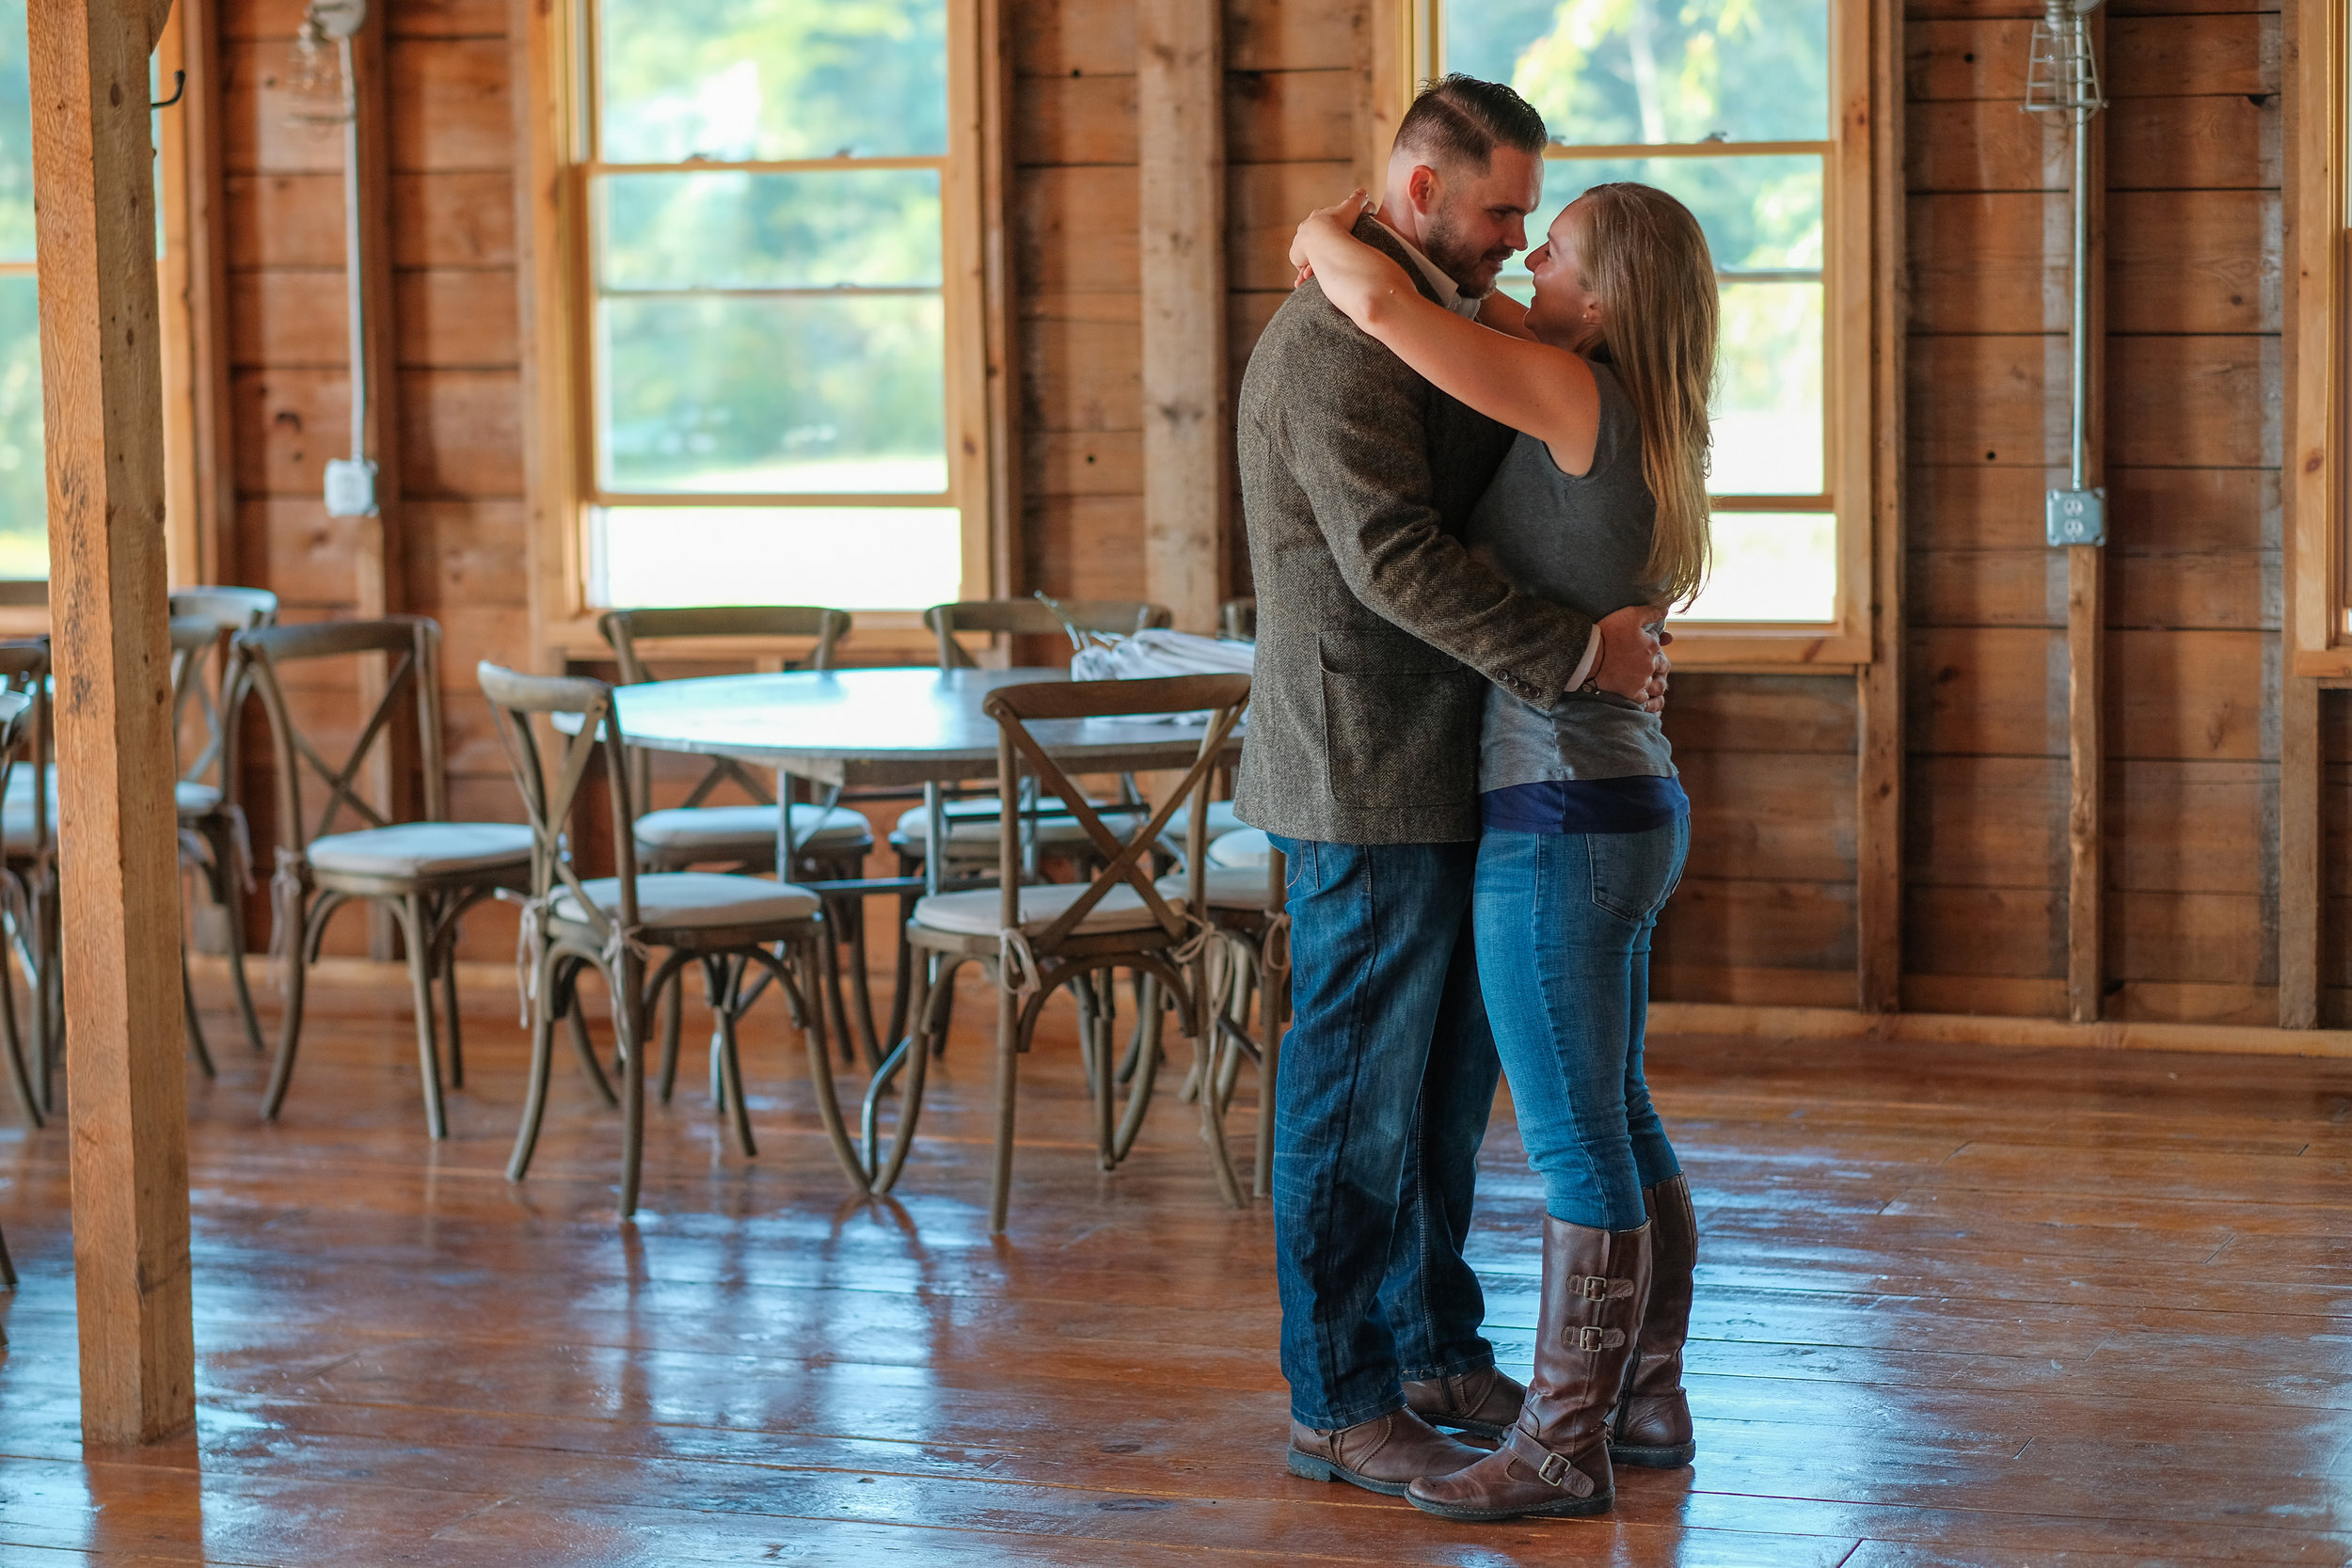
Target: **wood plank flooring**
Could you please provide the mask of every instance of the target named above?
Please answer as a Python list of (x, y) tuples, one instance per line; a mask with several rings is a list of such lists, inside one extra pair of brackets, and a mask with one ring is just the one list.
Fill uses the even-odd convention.
[[(1267, 1212), (1218, 1205), (1188, 1108), (1164, 1099), (1125, 1170), (1097, 1174), (1066, 1022), (1028, 1062), (1011, 1235), (985, 1233), (987, 1008), (971, 1004), (932, 1092), (928, 1133), (895, 1201), (850, 1201), (816, 1123), (795, 1038), (762, 1019), (749, 1055), (760, 1157), (728, 1152), (694, 1071), (650, 1122), (645, 1212), (632, 1228), (610, 1218), (618, 1124), (564, 1063), (537, 1169), (520, 1188), (501, 1177), (523, 1068), (511, 996), (477, 991), (449, 1143), (423, 1139), (404, 986), (331, 991), (313, 1022), (283, 1123), (256, 1122), (261, 1069), (218, 1013), (219, 1083), (191, 1079), (200, 1422), (194, 1437), (148, 1450), (84, 1452), (78, 1435), (64, 1134), (0, 1125), (0, 1218), (24, 1283), (0, 1308), (0, 1565), (129, 1564), (987, 1564), (1569, 1563), (1962, 1568), (2352, 1561), (2352, 1063), (1662, 1037), (1652, 1046), (1657, 1093), (1692, 1176), (1704, 1238), (1690, 1371), (1702, 1452), (1692, 1470), (1621, 1473), (1617, 1512), (1598, 1520), (1456, 1527), (1369, 1494), (1289, 1478)], [(1535, 1307), (1537, 1194), (1504, 1105), (1487, 1147), (1476, 1251), (1501, 1354), (1524, 1370)]]

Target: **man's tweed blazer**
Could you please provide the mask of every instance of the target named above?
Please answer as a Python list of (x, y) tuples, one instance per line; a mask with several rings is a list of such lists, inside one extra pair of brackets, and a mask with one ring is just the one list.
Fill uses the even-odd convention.
[[(1476, 780), (1482, 707), (1489, 681), (1547, 710), (1569, 693), (1593, 626), (1574, 611), (1521, 594), (1463, 550), (1458, 534), (1514, 437), (1512, 432), (1440, 393), (1342, 314), (1310, 280), (1280, 306), (1252, 353), (1238, 401), (1238, 462), (1259, 615), (1252, 700), (1239, 772), (1235, 810), (1245, 822), (1288, 837), (1356, 844), (1465, 841), (1477, 838)], [(1390, 232), (1366, 216), (1355, 232), (1399, 261), (1426, 293), (1435, 294)]]

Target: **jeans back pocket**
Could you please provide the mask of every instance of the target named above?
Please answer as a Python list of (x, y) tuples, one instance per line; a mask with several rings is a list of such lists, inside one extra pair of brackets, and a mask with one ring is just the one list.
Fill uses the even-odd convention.
[(1688, 848), (1689, 820), (1685, 816), (1665, 826), (1641, 832), (1584, 834), (1590, 862), (1593, 903), (1600, 909), (1628, 922), (1642, 923), (1654, 917), (1678, 884)]

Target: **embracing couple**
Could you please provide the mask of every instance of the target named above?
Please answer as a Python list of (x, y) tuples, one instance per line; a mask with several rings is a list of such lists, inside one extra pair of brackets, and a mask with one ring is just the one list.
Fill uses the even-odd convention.
[[(1642, 1063), (1650, 935), (1687, 853), (1689, 811), (1662, 730), (1664, 607), (1694, 592), (1708, 565), (1707, 408), (1718, 332), (1714, 269), (1695, 219), (1674, 198), (1641, 184), (1598, 185), (1567, 207), (1530, 256), (1532, 309), (1491, 292), (1539, 199), (1546, 133), (1540, 116), (1506, 86), (1451, 76), (1425, 88), (1402, 122), (1378, 203), (1359, 195), (1303, 222), (1293, 254), (1302, 279), (1256, 346), (1239, 399), (1239, 456), (1259, 615), (1253, 708), (1235, 803), (1286, 854), (1295, 1006), (1276, 1087), (1273, 1185), (1293, 1473), (1407, 1497), (1425, 1511), (1466, 1521), (1597, 1513), (1613, 1501), (1612, 1463), (1676, 1467), (1696, 1451), (1680, 1374), (1697, 1238), (1688, 1189), (1645, 1085)], [(1532, 1381), (1525, 1388), (1495, 1368), (1478, 1280), (1463, 1256), (1480, 1147), (1502, 1071), (1508, 1074), (1523, 1145), (1543, 1186), (1542, 1287)], [(1487, 1452), (1437, 1429), (1500, 1441)]]

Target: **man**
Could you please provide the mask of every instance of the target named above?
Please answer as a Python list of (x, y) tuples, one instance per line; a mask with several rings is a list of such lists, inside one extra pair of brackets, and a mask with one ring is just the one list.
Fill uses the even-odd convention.
[[(1237, 815), (1270, 833), (1287, 857), (1295, 1004), (1277, 1084), (1273, 1182), (1284, 1372), (1292, 1386), (1292, 1471), (1396, 1496), (1417, 1477), (1448, 1474), (1480, 1457), (1430, 1422), (1497, 1436), (1517, 1418), (1523, 1389), (1494, 1368), (1478, 1282), (1460, 1253), (1500, 1069), (1480, 1000), (1468, 919), (1478, 828), (1476, 768), (1481, 713), (1488, 682), (1549, 709), (1588, 684), (1643, 702), (1663, 692), (1654, 611), (1633, 608), (1598, 624), (1519, 593), (1465, 553), (1456, 536), (1514, 436), (1436, 390), (1343, 317), (1309, 280), (1279, 309), (1253, 353), (1238, 404), (1238, 452), (1259, 616), (1253, 707), (1240, 768)], [(1432, 299), (1473, 317), (1539, 199), (1546, 133), (1538, 114), (1508, 87), (1454, 75), (1426, 87), (1399, 126), (1381, 204), (1354, 232), (1400, 261)]]

